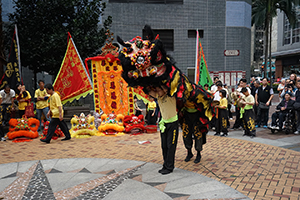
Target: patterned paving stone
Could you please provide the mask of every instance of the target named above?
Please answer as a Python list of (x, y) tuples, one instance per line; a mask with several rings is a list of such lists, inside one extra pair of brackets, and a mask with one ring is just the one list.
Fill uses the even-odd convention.
[(55, 199), (53, 192), (45, 173), (43, 168), (40, 162), (38, 162), (37, 166), (34, 173), (33, 174), (26, 191), (25, 192), (23, 197), (22, 200), (33, 199), (48, 199), (50, 200)]
[(123, 182), (123, 181), (132, 177), (133, 173), (137, 171), (141, 166), (138, 167), (133, 169), (111, 180), (103, 184), (98, 186), (93, 189), (88, 191), (77, 197), (73, 199), (76, 200), (80, 200), (87, 199), (85, 200), (94, 199), (102, 199), (106, 196)]
[[(42, 164), (38, 161), (9, 186), (0, 194), (5, 199), (58, 199), (56, 200), (65, 199), (123, 199), (121, 200), (144, 199), (154, 200), (161, 199), (199, 199), (199, 187), (201, 190), (201, 198), (208, 198), (215, 197), (221, 190), (228, 199), (233, 199), (238, 196), (244, 199), (250, 199), (233, 189), (217, 181), (192, 172), (175, 168), (174, 173), (164, 176), (156, 172), (162, 166), (152, 163), (145, 163), (119, 171), (115, 171), (120, 167), (116, 165), (111, 174), (97, 178), (96, 176), (89, 180), (85, 179), (71, 187), (67, 187), (63, 190), (57, 191), (60, 184), (64, 184), (62, 181), (69, 175), (74, 176), (74, 172), (68, 172), (50, 173), (46, 174)], [(90, 175), (96, 175), (96, 174), (77, 171), (77, 173), (85, 176)], [(101, 162), (102, 159), (90, 159), (90, 164)], [(125, 160), (118, 160), (110, 159), (113, 162), (121, 164)], [(1, 185), (5, 179), (11, 179), (8, 177), (0, 180)], [(137, 161), (127, 161), (125, 162), (134, 164)], [(150, 181), (143, 181), (143, 176), (146, 176), (145, 180), (152, 180)], [(142, 176), (139, 180), (135, 180), (138, 176)], [(67, 160), (72, 161), (69, 159), (62, 159), (60, 162)], [(166, 180), (162, 183), (160, 180)], [(53, 176), (57, 176), (53, 180)], [(196, 198), (189, 198), (193, 196)], [(14, 174), (17, 175), (18, 171)]]
[[(289, 196), (290, 199), (297, 199), (300, 193), (296, 188), (299, 188), (300, 182), (300, 152), (294, 151), (287, 148), (282, 148), (245, 140), (238, 139), (217, 137), (208, 135), (207, 142), (202, 153), (202, 161), (198, 164), (194, 164), (193, 159), (189, 162), (184, 162), (186, 151), (183, 144), (182, 137), (179, 137), (175, 167), (197, 173), (221, 182), (249, 197), (253, 199), (279, 199), (278, 194)], [(116, 137), (93, 137), (85, 139), (73, 139), (70, 141), (54, 141), (49, 144), (43, 144), (38, 139), (25, 143), (13, 143), (10, 141), (0, 142), (0, 164), (16, 162), (40, 160), (44, 167), (45, 171), (53, 169), (64, 172), (78, 170), (85, 168), (92, 173), (98, 173), (104, 176), (115, 173), (111, 167), (107, 168), (103, 167), (109, 165), (108, 161), (104, 159), (98, 166), (100, 167), (87, 165), (80, 168), (76, 165), (78, 158), (97, 158), (133, 160), (150, 163), (162, 164), (162, 159), (159, 134), (146, 134), (133, 136), (127, 135)], [(272, 140), (277, 138), (269, 133), (261, 133), (259, 137), (264, 137)], [(148, 139), (151, 144), (139, 145), (137, 141), (143, 141)], [(290, 135), (279, 135), (282, 139), (294, 137)], [(136, 176), (132, 179), (140, 182), (143, 177)], [(66, 162), (59, 159), (68, 158), (72, 162)], [(2, 176), (11, 175), (16, 171), (8, 173)], [(68, 151), (60, 151), (63, 149), (68, 149)], [(35, 152), (31, 149), (39, 149)], [(46, 159), (57, 159), (48, 161)], [(22, 170), (23, 174), (27, 170)]]

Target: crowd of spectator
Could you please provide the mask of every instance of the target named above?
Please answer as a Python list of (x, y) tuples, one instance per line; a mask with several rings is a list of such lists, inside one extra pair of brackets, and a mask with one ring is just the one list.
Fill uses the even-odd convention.
[[(268, 78), (263, 78), (261, 81), (252, 76), (249, 86), (247, 84), (247, 80), (244, 78), (240, 79), (235, 90), (228, 89), (227, 84), (221, 82), (218, 77), (214, 77), (213, 84), (209, 89), (209, 85), (204, 85), (205, 90), (214, 95), (213, 106), (214, 104), (215, 117), (211, 120), (210, 127), (216, 131), (215, 135), (222, 136), (227, 136), (228, 132), (227, 129), (235, 130), (241, 128), (245, 130), (244, 135), (252, 137), (256, 137), (256, 128), (269, 128), (275, 130), (282, 131), (285, 127), (284, 122), (288, 113), (293, 112), (296, 127), (294, 133), (295, 134), (299, 134), (300, 130), (300, 77), (295, 74), (291, 74), (288, 78), (277, 78), (279, 83), (277, 88), (280, 102), (276, 107), (276, 111), (270, 115), (273, 122), (268, 123), (269, 119), (270, 106), (272, 105), (272, 101), (274, 97), (274, 91), (269, 82)], [(229, 120), (233, 120), (232, 115), (233, 110), (235, 113), (235, 121), (232, 127), (230, 126)]]
[(44, 119), (50, 122), (50, 118), (46, 115), (49, 111), (49, 104), (48, 100), (50, 96), (46, 91), (44, 87), (45, 84), (43, 80), (38, 80), (39, 88), (35, 91), (34, 98), (32, 98), (30, 92), (26, 90), (25, 85), (18, 84), (15, 91), (9, 85), (5, 85), (4, 88), (0, 92), (0, 105), (1, 103), (0, 110), (0, 140), (5, 141), (5, 135), (3, 127), (8, 125), (10, 118), (21, 118), (25, 116), (25, 108), (30, 105), (31, 101), (36, 103), (35, 104), (36, 118), (40, 120), (40, 126), (38, 129), (39, 132), (41, 129), (41, 124), (42, 114), (44, 114)]

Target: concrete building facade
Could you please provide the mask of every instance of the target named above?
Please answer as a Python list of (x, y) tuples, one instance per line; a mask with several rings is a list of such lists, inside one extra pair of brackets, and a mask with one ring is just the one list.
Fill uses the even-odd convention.
[[(251, 0), (213, 0), (215, 1), (207, 0), (104, 0), (107, 4), (103, 17), (112, 16), (113, 22), (111, 31), (125, 40), (129, 40), (138, 35), (143, 36), (143, 28), (145, 24), (149, 24), (156, 32), (160, 34), (161, 38), (168, 48), (168, 54), (174, 58), (177, 66), (193, 80), (194, 74), (196, 51), (196, 31), (198, 28), (200, 35), (202, 44), (209, 71), (246, 71), (247, 78), (250, 78), (251, 60)], [(12, 12), (13, 8), (12, 0), (3, 0), (3, 11), (2, 15), (4, 20), (8, 20), (7, 13)], [(239, 56), (224, 56), (224, 50), (239, 50)]]
[(272, 52), (272, 57), (276, 59), (275, 66), (276, 64), (276, 70), (275, 77), (286, 77), (293, 73), (300, 75), (300, 7), (297, 8), (298, 18), (298, 22), (293, 29), (290, 25), (287, 18), (283, 12), (278, 12), (277, 25), (277, 50), (274, 52)]
[[(193, 77), (195, 64), (196, 50), (196, 38), (194, 34), (198, 28), (209, 71), (246, 71), (246, 77), (250, 78), (251, 52), (251, 0), (237, 1), (233, 0), (229, 1), (223, 0), (147, 0), (106, 0), (107, 4), (104, 17), (111, 15), (113, 22), (111, 31), (120, 36), (123, 40), (127, 41), (138, 35), (143, 36), (143, 28), (145, 24), (149, 24), (158, 33), (164, 35), (163, 42), (172, 43), (168, 53), (175, 59), (177, 68), (178, 67), (191, 78)], [(224, 50), (239, 50), (240, 54), (237, 56), (224, 56)]]

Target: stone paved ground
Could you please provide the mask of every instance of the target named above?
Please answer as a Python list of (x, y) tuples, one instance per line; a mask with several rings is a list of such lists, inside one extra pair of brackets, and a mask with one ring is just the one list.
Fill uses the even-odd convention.
[[(205, 146), (203, 152), (203, 156), (199, 165), (192, 162), (184, 162), (186, 151), (180, 136), (176, 155), (176, 167), (198, 173), (222, 182), (249, 197), (253, 199), (300, 199), (300, 152), (248, 141), (230, 138), (217, 137), (208, 135), (208, 142)], [(49, 144), (45, 144), (36, 139), (31, 142), (15, 143), (8, 141), (0, 143), (0, 164), (5, 163), (35, 160), (39, 160), (61, 158), (113, 158), (135, 160), (162, 164), (162, 159), (160, 145), (160, 138), (158, 133), (131, 136), (126, 135), (115, 137), (111, 136), (86, 138), (87, 139), (73, 139), (69, 141), (53, 141)], [(152, 143), (140, 145), (137, 141), (144, 141), (148, 140)]]

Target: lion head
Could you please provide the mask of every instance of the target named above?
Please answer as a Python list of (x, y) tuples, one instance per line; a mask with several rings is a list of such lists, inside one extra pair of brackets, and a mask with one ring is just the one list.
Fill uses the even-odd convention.
[(117, 37), (118, 42), (124, 47), (119, 54), (119, 58), (121, 62), (123, 68), (123, 72), (122, 76), (129, 85), (133, 87), (136, 86), (146, 86), (150, 83), (157, 83), (167, 78), (167, 74), (171, 73), (172, 65), (170, 57), (168, 57), (164, 48), (163, 49), (163, 44), (158, 35), (154, 39), (154, 34), (150, 26), (146, 25), (144, 29), (146, 30), (147, 34), (147, 40), (143, 40), (140, 36), (136, 36), (136, 37), (129, 41), (125, 42), (119, 37)]
[(9, 132), (7, 133), (7, 137), (11, 140), (15, 138), (21, 137), (32, 138), (37, 138), (39, 135), (37, 131), (38, 128), (40, 124), (39, 120), (32, 118), (27, 119), (26, 117), (21, 117), (23, 118), (14, 119), (10, 119), (9, 124)]

